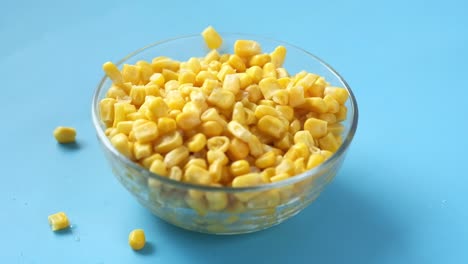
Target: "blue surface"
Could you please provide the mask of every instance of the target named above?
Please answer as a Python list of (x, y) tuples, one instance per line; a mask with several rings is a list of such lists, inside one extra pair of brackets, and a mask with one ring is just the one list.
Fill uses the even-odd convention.
[[(0, 206), (3, 213), (1, 218), (0, 263), (226, 263), (411, 263), (468, 263), (468, 172), (467, 108), (468, 6), (464, 1), (388, 1), (367, 1), (309, 1), (261, 4), (254, 1), (214, 1), (199, 5), (191, 1), (175, 1), (136, 3), (128, 1), (75, 1), (69, 4), (62, 1), (4, 1), (0, 18), (0, 79), (3, 114), (0, 132), (1, 162)], [(201, 32), (210, 23), (220, 31), (252, 33), (287, 41), (313, 52), (334, 66), (348, 81), (357, 96), (361, 115), (357, 134), (341, 172), (316, 202), (297, 216), (277, 227), (254, 234), (237, 236), (212, 236), (188, 232), (163, 223), (138, 204), (113, 177), (98, 146), (90, 116), (91, 96), (102, 74), (101, 64), (108, 60), (116, 61), (128, 53), (149, 43), (171, 37)], [(51, 134), (57, 125), (69, 125), (78, 128), (78, 149), (71, 149), (57, 145)], [(67, 212), (73, 224), (72, 232), (58, 234), (51, 232), (47, 222), (47, 215), (62, 210)], [(141, 252), (133, 252), (127, 245), (127, 233), (134, 228), (144, 228), (151, 245)]]

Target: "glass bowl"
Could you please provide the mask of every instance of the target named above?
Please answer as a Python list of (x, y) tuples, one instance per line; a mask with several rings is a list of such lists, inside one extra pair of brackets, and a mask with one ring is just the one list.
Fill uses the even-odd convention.
[[(168, 222), (183, 228), (204, 233), (223, 234), (237, 234), (257, 231), (276, 225), (297, 214), (315, 200), (328, 183), (333, 179), (344, 160), (346, 152), (354, 136), (358, 120), (358, 111), (355, 98), (349, 86), (337, 72), (326, 63), (314, 55), (291, 44), (262, 37), (242, 34), (221, 34), (224, 41), (219, 53), (233, 53), (234, 42), (239, 39), (249, 39), (259, 41), (263, 51), (272, 51), (278, 44), (287, 47), (287, 54), (284, 66), (291, 74), (304, 70), (321, 75), (332, 85), (346, 88), (349, 93), (347, 119), (341, 123), (345, 126), (342, 145), (330, 158), (317, 167), (283, 181), (252, 187), (239, 188), (204, 186), (175, 181), (153, 173), (128, 159), (116, 150), (105, 135), (105, 126), (99, 119), (99, 101), (105, 97), (106, 92), (111, 85), (111, 80), (104, 75), (96, 90), (92, 102), (92, 117), (100, 144), (115, 176), (122, 184), (139, 202), (153, 213)], [(134, 64), (141, 59), (149, 61), (156, 56), (166, 56), (178, 60), (186, 60), (191, 57), (203, 57), (208, 51), (201, 35), (190, 35), (157, 42), (135, 51), (118, 62), (117, 66), (127, 63)], [(213, 206), (213, 201), (227, 204), (227, 206)], [(207, 196), (212, 202), (208, 203)]]

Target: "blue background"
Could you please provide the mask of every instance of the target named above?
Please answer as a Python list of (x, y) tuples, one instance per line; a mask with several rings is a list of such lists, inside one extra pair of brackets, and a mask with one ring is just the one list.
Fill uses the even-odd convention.
[[(0, 206), (1, 212), (0, 263), (330, 263), (468, 263), (468, 225), (467, 121), (468, 5), (462, 1), (322, 1), (291, 1), (262, 3), (254, 1), (150, 1), (144, 2), (118, 1), (46, 1), (2, 1), (0, 23), (0, 96), (3, 108), (0, 129)], [(212, 236), (185, 231), (162, 222), (137, 203), (113, 177), (98, 146), (90, 116), (91, 96), (102, 75), (101, 64), (108, 60), (116, 61), (135, 49), (158, 40), (200, 32), (209, 24), (224, 32), (245, 32), (280, 39), (302, 47), (321, 57), (341, 73), (353, 88), (360, 107), (359, 128), (344, 165), (338, 176), (317, 201), (297, 216), (279, 226), (255, 234), (236, 236)], [(58, 124), (77, 127), (79, 148), (72, 149), (57, 145), (51, 133)], [(59, 234), (51, 232), (47, 222), (48, 214), (64, 210), (74, 224), (71, 231)], [(136, 227), (145, 229), (149, 245), (141, 252), (134, 252), (127, 245), (128, 232)]]

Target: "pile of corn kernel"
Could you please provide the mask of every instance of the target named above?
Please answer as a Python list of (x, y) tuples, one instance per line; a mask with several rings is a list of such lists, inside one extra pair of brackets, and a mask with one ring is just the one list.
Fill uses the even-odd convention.
[(315, 167), (331, 156), (342, 143), (341, 135), (344, 128), (340, 122), (346, 119), (348, 93), (346, 89), (332, 86), (321, 76), (303, 71), (291, 76), (282, 66), (286, 56), (286, 47), (278, 46), (270, 53), (263, 53), (260, 44), (251, 40), (237, 40), (234, 45), (234, 54), (220, 54), (217, 49), (222, 45), (222, 38), (211, 26), (201, 33), (211, 51), (201, 58), (193, 57), (185, 61), (177, 61), (167, 57), (156, 57), (151, 62), (140, 60), (134, 65), (124, 64), (120, 71), (112, 62), (105, 62), (103, 69), (113, 83), (100, 103), (100, 116), (107, 128), (105, 132), (113, 145), (123, 155), (147, 168), (152, 172), (174, 180), (204, 185), (242, 187), (281, 181)]

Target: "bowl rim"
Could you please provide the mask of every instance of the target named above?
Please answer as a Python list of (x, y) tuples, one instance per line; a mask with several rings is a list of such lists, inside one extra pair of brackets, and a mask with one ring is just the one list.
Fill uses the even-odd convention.
[[(326, 62), (315, 55), (295, 45), (283, 41), (257, 35), (240, 33), (220, 32), (223, 37), (233, 37), (237, 36), (241, 39), (247, 37), (256, 40), (262, 39), (284, 45), (298, 50), (318, 62), (334, 75), (338, 80), (344, 84), (344, 87), (348, 92), (353, 115), (351, 117), (351, 125), (345, 139), (337, 151), (328, 159), (316, 167), (282, 181), (247, 187), (213, 186), (202, 185), (173, 180), (167, 177), (153, 173), (144, 167), (132, 161), (115, 149), (105, 134), (105, 131), (102, 129), (98, 111), (99, 99), (99, 94), (102, 89), (109, 88), (103, 86), (108, 77), (104, 74), (95, 91), (92, 100), (92, 120), (97, 133), (98, 138), (105, 147), (108, 150), (127, 166), (139, 171), (147, 177), (155, 179), (164, 183), (171, 184), (178, 188), (189, 189), (193, 189), (203, 191), (219, 191), (231, 193), (263, 191), (290, 185), (312, 177), (327, 167), (335, 163), (339, 157), (345, 154), (353, 139), (357, 128), (359, 112), (357, 102), (353, 92), (349, 85), (341, 75), (332, 67)], [(173, 41), (201, 37), (201, 34), (190, 34), (166, 39), (155, 42), (138, 49), (130, 53), (116, 63), (119, 66), (140, 53), (156, 46), (169, 43)]]

